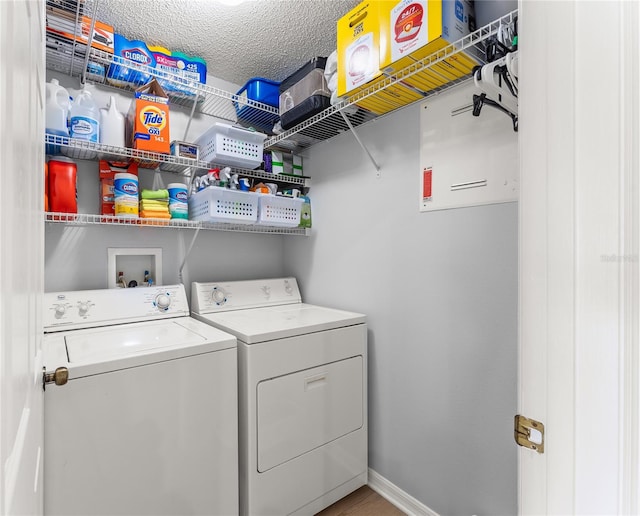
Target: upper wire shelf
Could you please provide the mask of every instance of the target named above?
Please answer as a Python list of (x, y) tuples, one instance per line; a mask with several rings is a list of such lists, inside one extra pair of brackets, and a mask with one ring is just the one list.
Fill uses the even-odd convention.
[[(384, 116), (400, 108), (413, 104), (456, 85), (471, 79), (471, 75), (448, 81), (442, 85), (421, 93), (420, 100), (409, 103), (399, 101), (390, 96), (379, 96), (378, 94), (412, 76), (425, 72), (441, 75), (432, 68), (437, 64), (462, 52), (472, 57), (481, 65), (485, 64), (484, 49), (483, 43), (491, 37), (496, 35), (502, 25), (514, 23), (519, 11), (515, 10), (486, 25), (455, 42), (381, 80), (373, 81), (371, 86), (332, 106), (290, 129), (267, 139), (264, 144), (265, 148), (274, 147), (282, 147), (292, 149), (302, 149), (334, 137), (343, 132), (380, 116)], [(376, 101), (385, 115), (376, 115), (358, 107), (358, 103), (376, 95)]]
[[(196, 81), (192, 77), (132, 63), (110, 53), (92, 47), (86, 57), (87, 45), (75, 41), (61, 46), (60, 42), (47, 38), (47, 67), (92, 82), (131, 91), (146, 83), (150, 77), (156, 77), (162, 83), (173, 85), (179, 93), (168, 92), (170, 103), (190, 109), (192, 114), (198, 112), (237, 124), (237, 111), (246, 106), (250, 108), (242, 110), (242, 125), (259, 128), (271, 127), (279, 114), (278, 108)], [(485, 64), (484, 43), (491, 37), (496, 35), (502, 25), (514, 23), (519, 12), (515, 10), (457, 41), (398, 71), (375, 81), (368, 87), (297, 125), (279, 134), (267, 137), (263, 148), (283, 148), (291, 150), (300, 150), (329, 139), (375, 119), (439, 93), (453, 86), (471, 79), (471, 74), (455, 79), (446, 78), (445, 83), (425, 91), (413, 89), (419, 99), (408, 103), (388, 95), (379, 95), (384, 91), (414, 76), (419, 77), (424, 73), (439, 75), (437, 64), (462, 52), (471, 57), (480, 65)], [(125, 84), (114, 84), (109, 75), (109, 67), (114, 64), (136, 71), (131, 76), (133, 80)], [(373, 97), (380, 109), (376, 111), (385, 114), (377, 115), (357, 105)], [(71, 0), (47, 0), (47, 6), (62, 2), (76, 3)], [(98, 0), (85, 5), (86, 15), (90, 15), (88, 6)]]

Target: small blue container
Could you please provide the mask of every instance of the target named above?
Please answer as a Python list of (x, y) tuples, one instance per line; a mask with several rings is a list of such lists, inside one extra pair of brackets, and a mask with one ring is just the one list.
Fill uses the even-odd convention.
[[(262, 78), (257, 77), (249, 80), (235, 95), (266, 104), (275, 108), (279, 108), (279, 89), (280, 83)], [(279, 119), (279, 115), (266, 112), (260, 109), (234, 102), (238, 121), (244, 125), (262, 129), (271, 133), (273, 126)]]

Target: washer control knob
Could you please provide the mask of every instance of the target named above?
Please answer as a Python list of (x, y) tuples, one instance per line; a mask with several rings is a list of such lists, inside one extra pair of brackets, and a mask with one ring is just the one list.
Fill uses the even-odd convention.
[(66, 311), (66, 306), (62, 304), (58, 305), (57, 304), (55, 311), (55, 316), (56, 318), (60, 318), (65, 315)]
[(223, 305), (226, 301), (226, 294), (224, 290), (220, 288), (216, 287), (214, 287), (211, 293), (211, 299), (218, 305)]
[(80, 316), (82, 316), (86, 315), (89, 310), (89, 304), (86, 302), (80, 302), (78, 305), (78, 311)]
[(166, 294), (159, 294), (155, 299), (156, 306), (157, 306), (159, 310), (168, 310), (171, 304), (171, 300), (169, 296)]

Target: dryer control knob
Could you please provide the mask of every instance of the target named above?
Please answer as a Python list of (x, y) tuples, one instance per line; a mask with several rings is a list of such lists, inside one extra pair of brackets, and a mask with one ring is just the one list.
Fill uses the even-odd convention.
[(89, 309), (89, 304), (85, 302), (81, 302), (78, 306), (79, 315), (82, 316), (86, 315)]
[(155, 299), (156, 306), (157, 306), (159, 310), (168, 310), (169, 307), (171, 303), (171, 300), (169, 296), (165, 294), (159, 294)]
[(57, 318), (61, 318), (66, 312), (66, 306), (61, 304), (59, 305), (57, 305), (55, 311), (55, 317)]
[(217, 305), (221, 305), (225, 303), (226, 301), (226, 294), (224, 290), (217, 287), (214, 287), (211, 293), (211, 298)]

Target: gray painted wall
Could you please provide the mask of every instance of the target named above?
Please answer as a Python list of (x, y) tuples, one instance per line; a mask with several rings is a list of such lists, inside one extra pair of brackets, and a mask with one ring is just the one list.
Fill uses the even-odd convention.
[(382, 168), (380, 179), (350, 133), (312, 148), (304, 167), (313, 179), (311, 190), (313, 229), (311, 238), (285, 240), (286, 271), (299, 279), (304, 301), (366, 313), (369, 326), (369, 456), (371, 468), (441, 515), (516, 515), (516, 447), (513, 441), (513, 417), (516, 411), (517, 291), (517, 203), (419, 213), (419, 106), (412, 106), (368, 125), (359, 132)]
[[(195, 230), (100, 226), (78, 227), (60, 224), (47, 224), (45, 230), (45, 292), (107, 288), (107, 251), (108, 247), (162, 248), (163, 272), (163, 284), (179, 284), (178, 271)], [(193, 249), (187, 260), (183, 275), (186, 290), (189, 295), (191, 281), (233, 280), (266, 277), (279, 277), (285, 275), (282, 236), (272, 235), (232, 233), (212, 231), (200, 231)]]

